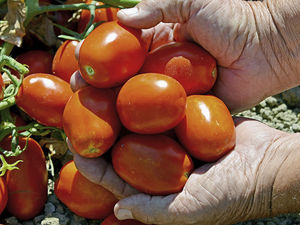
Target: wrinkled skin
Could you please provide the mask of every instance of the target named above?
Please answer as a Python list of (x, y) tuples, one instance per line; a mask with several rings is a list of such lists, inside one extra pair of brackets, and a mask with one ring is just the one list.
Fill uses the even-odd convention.
[[(115, 205), (115, 215), (120, 219), (127, 219), (134, 218), (148, 224), (178, 225), (219, 224), (230, 224), (254, 218), (267, 217), (281, 213), (294, 211), (299, 209), (299, 200), (296, 204), (299, 193), (295, 192), (295, 201), (290, 198), (283, 202), (289, 203), (294, 201), (294, 207), (284, 203), (286, 209), (280, 209), (280, 202), (273, 198), (277, 193), (282, 201), (285, 196), (285, 187), (279, 188), (281, 182), (283, 186), (289, 187), (282, 180), (294, 177), (296, 190), (300, 190), (296, 175), (285, 168), (294, 168), (288, 166), (293, 154), (291, 146), (300, 136), (296, 134), (288, 134), (269, 127), (257, 121), (240, 118), (235, 118), (237, 145), (232, 151), (216, 162), (199, 167), (189, 178), (182, 192), (173, 195), (152, 197), (144, 194), (140, 194), (133, 188), (121, 180), (114, 172), (111, 165), (101, 158), (95, 159), (85, 159), (75, 154), (74, 159), (78, 168), (87, 178), (109, 189), (121, 200)], [(276, 30), (284, 27), (276, 13), (276, 4), (283, 1), (251, 2), (236, 0), (169, 0), (162, 1), (156, 0), (143, 0), (136, 8), (130, 9), (131, 15), (125, 10), (121, 10), (118, 14), (119, 20), (126, 25), (144, 29), (144, 37), (147, 41), (150, 50), (172, 40), (192, 40), (201, 45), (215, 57), (219, 66), (218, 80), (212, 92), (224, 101), (232, 112), (238, 112), (252, 107), (268, 96), (279, 93), (294, 86), (299, 85), (298, 75), (300, 71), (299, 63), (295, 63), (299, 58), (294, 39), (299, 36)], [(287, 18), (290, 7), (296, 1), (290, 0), (281, 17)], [(278, 32), (282, 34), (288, 45), (284, 45)], [(293, 19), (290, 26), (299, 27)], [(274, 40), (270, 41), (270, 32)], [(282, 60), (287, 63), (278, 63)], [(291, 55), (286, 54), (290, 51)]]

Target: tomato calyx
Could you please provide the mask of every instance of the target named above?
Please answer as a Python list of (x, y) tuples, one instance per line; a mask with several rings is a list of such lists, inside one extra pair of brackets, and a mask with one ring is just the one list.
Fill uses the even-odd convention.
[(2, 164), (0, 168), (0, 177), (5, 175), (6, 171), (9, 170), (19, 169), (16, 165), (21, 162), (23, 162), (23, 160), (18, 160), (15, 162), (11, 164), (7, 163), (7, 162), (2, 154), (1, 156), (0, 154), (0, 160)]

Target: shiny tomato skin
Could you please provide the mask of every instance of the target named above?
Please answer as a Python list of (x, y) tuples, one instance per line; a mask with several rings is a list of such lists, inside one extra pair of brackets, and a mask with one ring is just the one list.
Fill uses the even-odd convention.
[(0, 102), (4, 97), (4, 92), (5, 86), (1, 73), (0, 75)]
[(192, 95), (187, 97), (187, 105), (185, 118), (183, 119), (175, 129), (176, 134), (181, 143), (185, 146), (190, 155), (200, 160), (207, 162), (212, 162), (217, 160), (235, 147), (235, 126), (231, 115), (225, 104), (217, 97), (209, 95)]
[(112, 214), (105, 218), (101, 224), (102, 225), (145, 225), (145, 224), (136, 220), (131, 219), (123, 220), (118, 220), (113, 213)]
[(75, 49), (79, 42), (74, 40), (75, 41), (67, 40), (58, 48), (54, 56), (52, 63), (52, 70), (53, 74), (59, 77), (69, 83), (71, 75), (75, 72), (75, 71), (79, 69), (78, 62), (76, 58), (75, 57)]
[(112, 164), (117, 174), (133, 187), (142, 192), (154, 195), (165, 195), (181, 191), (188, 178), (193, 168), (193, 161), (181, 145), (174, 140), (164, 135), (150, 135), (130, 134), (121, 138), (112, 148)]
[[(93, 23), (97, 23), (103, 21), (110, 21), (117, 20), (117, 13), (119, 9), (117, 8), (102, 8), (100, 9), (96, 9), (95, 12), (95, 16), (93, 22)], [(90, 11), (88, 10), (82, 10), (80, 16), (78, 23), (77, 31), (78, 33), (82, 33), (86, 27), (90, 19)], [(89, 5), (92, 1), (93, 0), (89, 0), (85, 2)], [(97, 2), (96, 5), (103, 5), (103, 3), (101, 2)]]
[(77, 169), (73, 160), (67, 163), (61, 168), (58, 179), (55, 182), (55, 187), (54, 191), (58, 199), (64, 203), (71, 211), (80, 216), (85, 218), (92, 219), (102, 219), (113, 212), (113, 208), (116, 202), (118, 201), (114, 195), (109, 191), (101, 186), (94, 183), (90, 181), (82, 175), (80, 173)]
[(180, 83), (171, 77), (162, 74), (154, 73), (146, 73), (137, 75), (128, 80), (122, 87), (118, 95), (117, 102), (117, 108), (118, 114), (123, 125), (128, 129), (134, 132), (144, 134), (155, 134), (164, 132), (176, 126), (184, 117), (186, 101), (186, 94), (184, 89)]
[(37, 74), (32, 74), (24, 78), (22, 85), (20, 89), (16, 98), (16, 102), (17, 106), (27, 113), (31, 117), (36, 120), (40, 123), (47, 126), (52, 126), (62, 128), (62, 118), (63, 112), (65, 105), (70, 97), (73, 93), (68, 83), (60, 78), (50, 74), (36, 73)]
[(146, 73), (153, 72), (165, 74), (170, 76), (176, 79), (182, 84), (186, 91), (187, 95), (196, 94), (202, 94), (208, 92), (213, 86), (217, 78), (216, 60), (205, 50), (200, 46), (191, 42), (172, 42), (163, 45), (153, 50), (148, 54), (142, 67), (139, 73)]
[(91, 85), (100, 88), (108, 88), (118, 86), (136, 74), (141, 67), (144, 61), (146, 53), (145, 46), (141, 39), (141, 30), (128, 27), (119, 23), (118, 21), (112, 21), (110, 22), (106, 22), (100, 25), (91, 32), (82, 43), (79, 53), (79, 65), (80, 71), (84, 80)]
[(6, 183), (4, 178), (2, 177), (0, 177), (0, 216), (1, 214), (5, 208), (7, 204), (8, 200), (8, 192)]
[[(21, 63), (24, 64), (28, 65), (29, 69), (29, 73), (24, 75), (27, 76), (36, 73), (44, 73), (51, 74), (52, 72), (52, 64), (53, 56), (50, 52), (42, 50), (32, 50), (25, 52), (17, 56), (16, 55), (16, 60)], [(13, 71), (14, 74), (17, 75), (17, 71)]]
[(63, 128), (72, 145), (79, 155), (90, 158), (98, 157), (103, 154), (113, 145), (119, 134), (121, 126), (115, 107), (115, 93), (109, 89), (98, 89), (91, 86), (87, 86), (74, 93), (66, 105), (63, 115)]
[[(5, 175), (5, 179), (8, 191), (8, 201), (6, 209), (8, 212), (20, 220), (27, 220), (31, 219), (40, 213), (44, 206), (47, 200), (48, 188), (48, 175), (44, 153), (39, 144), (33, 139), (29, 138), (26, 150), (16, 157), (7, 157), (6, 161), (11, 164), (19, 160), (23, 161), (17, 164), (19, 169), (15, 170), (7, 171)], [(4, 149), (10, 150), (11, 137), (9, 137), (0, 142), (0, 147)], [(20, 138), (18, 142), (23, 149), (26, 143), (26, 138)]]

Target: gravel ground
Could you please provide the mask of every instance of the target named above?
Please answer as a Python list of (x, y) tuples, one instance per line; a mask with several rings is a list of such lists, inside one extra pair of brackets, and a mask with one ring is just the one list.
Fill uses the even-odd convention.
[[(272, 127), (289, 132), (300, 132), (300, 86), (275, 96), (269, 97), (256, 106), (248, 110), (238, 114), (238, 115), (255, 119), (260, 121)], [(53, 193), (53, 181), (49, 179), (49, 197), (43, 212), (30, 221), (18, 221), (15, 217), (11, 217), (3, 219), (3, 223), (11, 225), (77, 225), (92, 225), (101, 224), (101, 220), (88, 220), (78, 216), (69, 211), (56, 197)], [(287, 214), (276, 217), (249, 221), (236, 224), (237, 225), (300, 225), (300, 213), (295, 214)]]

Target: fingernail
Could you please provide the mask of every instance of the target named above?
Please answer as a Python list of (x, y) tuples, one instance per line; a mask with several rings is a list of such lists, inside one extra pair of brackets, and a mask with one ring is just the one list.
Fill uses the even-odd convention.
[(127, 16), (131, 16), (138, 13), (138, 9), (135, 7), (131, 8), (129, 8), (120, 10), (120, 12)]
[(129, 219), (133, 219), (133, 216), (131, 211), (127, 209), (119, 209), (116, 213), (116, 217), (120, 220)]

